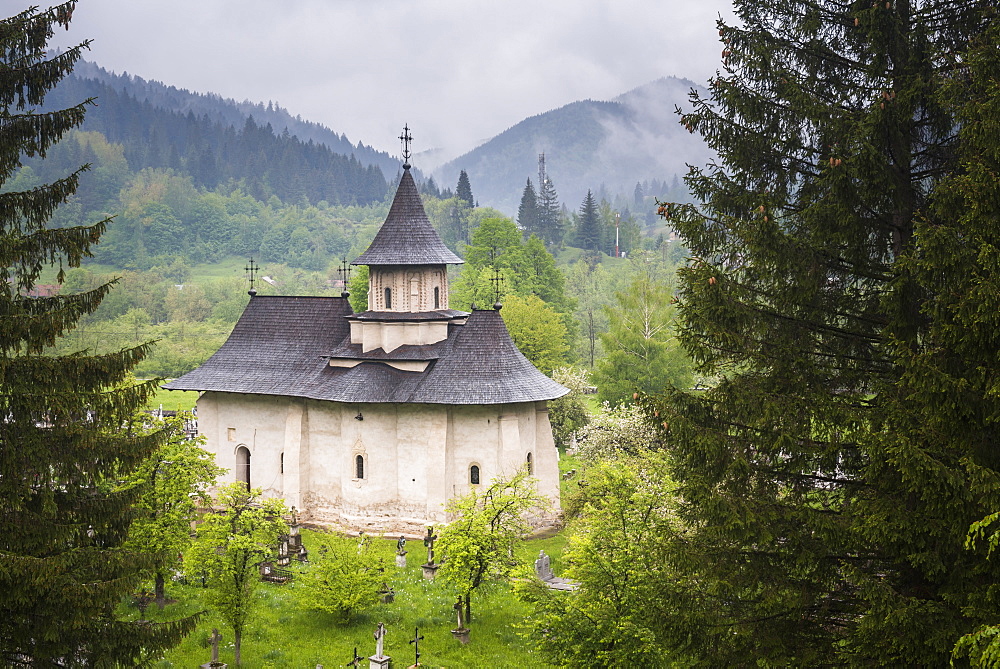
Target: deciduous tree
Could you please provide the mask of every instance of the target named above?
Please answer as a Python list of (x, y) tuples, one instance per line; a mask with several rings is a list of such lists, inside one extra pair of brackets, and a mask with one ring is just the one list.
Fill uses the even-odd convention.
[(150, 422), (155, 430), (166, 430), (169, 435), (167, 442), (162, 446), (134, 472), (123, 478), (122, 486), (126, 488), (137, 486), (143, 491), (135, 506), (136, 516), (130, 528), (126, 547), (160, 556), (154, 572), (154, 590), (156, 603), (163, 609), (165, 599), (165, 579), (169, 570), (180, 565), (180, 557), (191, 543), (191, 526), (198, 516), (198, 508), (209, 506), (208, 488), (224, 470), (216, 465), (212, 454), (201, 448), (206, 438), (188, 439), (184, 433), (185, 421), (193, 418), (186, 414), (155, 421), (146, 412), (137, 415), (137, 421)]
[(377, 603), (381, 596), (380, 590), (387, 577), (386, 573), (389, 565), (389, 543), (383, 541), (373, 542), (367, 537), (357, 540), (344, 537), (317, 533), (311, 550), (309, 567), (299, 579), (299, 586), (303, 590), (302, 604), (307, 608), (336, 614), (346, 619), (357, 609)]
[(471, 621), (471, 593), (493, 579), (506, 579), (521, 565), (516, 548), (524, 535), (530, 530), (527, 515), (531, 510), (539, 508), (543, 502), (535, 490), (534, 481), (524, 469), (510, 477), (494, 479), (482, 492), (474, 488), (468, 494), (454, 498), (449, 502), (448, 512), (455, 518), (440, 531), (438, 546), (442, 555), (446, 556), (439, 573), (443, 580), (456, 587), (465, 595), (466, 621)]
[(256, 595), (260, 581), (259, 564), (274, 554), (279, 536), (289, 530), (281, 517), (285, 512), (284, 501), (279, 499), (260, 499), (261, 489), (247, 489), (246, 484), (238, 482), (224, 486), (218, 493), (215, 502), (220, 507), (217, 512), (207, 514), (198, 529), (197, 538), (186, 562), (186, 571), (190, 577), (205, 575), (207, 586), (205, 601), (218, 612), (234, 632), (234, 656), (237, 667), (241, 664), (241, 643), (244, 630), (257, 601)]
[(596, 362), (594, 378), (600, 400), (616, 404), (631, 400), (635, 392), (654, 393), (670, 388), (688, 388), (692, 379), (690, 362), (675, 337), (675, 310), (671, 304), (672, 292), (669, 286), (644, 273), (636, 277), (625, 290), (615, 293), (615, 305), (605, 308), (609, 330), (599, 335), (606, 355)]

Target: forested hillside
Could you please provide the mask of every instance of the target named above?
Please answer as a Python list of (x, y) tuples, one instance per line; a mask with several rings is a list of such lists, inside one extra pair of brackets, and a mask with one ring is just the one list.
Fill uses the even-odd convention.
[[(127, 73), (115, 74), (92, 62), (81, 60), (67, 79), (92, 80), (117, 92), (148, 103), (154, 107), (186, 115), (189, 111), (198, 117), (206, 116), (212, 121), (228, 126), (242, 127), (248, 117), (252, 116), (259, 125), (271, 125), (277, 135), (287, 131), (305, 142), (311, 141), (324, 145), (336, 153), (354, 156), (363, 166), (376, 165), (387, 175), (398, 170), (398, 158), (360, 142), (352, 143), (348, 137), (317, 123), (294, 116), (272, 100), (267, 103), (244, 100), (240, 102), (211, 93), (198, 93)], [(337, 94), (331, 90), (331, 98)]]
[[(160, 107), (96, 80), (69, 76), (46, 99), (50, 108), (67, 106), (77, 100), (96, 98), (96, 105), (88, 111), (83, 129), (99, 132), (109, 141), (121, 145), (131, 170), (136, 172), (146, 168), (167, 168), (188, 172), (195, 186), (210, 189), (228, 182), (238, 182), (247, 193), (262, 201), (273, 195), (288, 203), (303, 204), (326, 201), (332, 204), (366, 204), (383, 199), (386, 192), (385, 177), (377, 166), (361, 164), (354, 156), (336, 153), (326, 146), (312, 141), (305, 142), (285, 131), (277, 135), (269, 124), (260, 125), (250, 116), (236, 126), (189, 111), (185, 114)], [(68, 165), (61, 161), (54, 165), (46, 162), (44, 170), (63, 170)]]

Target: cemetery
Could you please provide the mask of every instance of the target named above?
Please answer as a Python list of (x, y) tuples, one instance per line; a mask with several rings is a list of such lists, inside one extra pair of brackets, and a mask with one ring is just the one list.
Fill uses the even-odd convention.
[[(247, 669), (270, 669), (309, 667), (409, 667), (419, 651), (421, 667), (543, 667), (552, 666), (536, 655), (518, 630), (531, 608), (514, 594), (515, 583), (494, 583), (477, 595), (475, 621), (466, 622), (454, 590), (440, 579), (425, 577), (433, 548), (415, 538), (408, 541), (413, 556), (403, 568), (393, 558), (408, 549), (400, 547), (399, 537), (369, 538), (371, 549), (385, 557), (384, 582), (392, 588), (393, 598), (384, 597), (372, 605), (352, 612), (348, 618), (303, 607), (303, 585), (299, 577), (309, 569), (309, 563), (296, 559), (283, 536), (284, 554), (277, 554), (274, 565), (285, 563), (284, 567), (262, 565), (261, 570), (291, 574), (287, 579), (267, 578), (260, 584), (258, 604), (244, 634), (241, 666)], [(163, 668), (233, 666), (233, 634), (211, 609), (201, 616), (197, 629), (153, 667)], [(147, 601), (141, 614), (137, 601), (129, 602), (122, 612), (126, 619), (168, 620), (204, 610), (203, 589), (198, 578), (173, 581), (167, 587), (170, 603), (161, 611)], [(525, 566), (518, 579), (535, 578), (534, 557), (541, 551), (552, 556), (550, 570), (562, 571), (559, 558), (566, 541), (564, 535), (524, 541), (518, 556)], [(301, 528), (299, 544), (307, 550), (317, 541), (319, 532)], [(358, 542), (358, 537), (348, 537), (345, 541)]]

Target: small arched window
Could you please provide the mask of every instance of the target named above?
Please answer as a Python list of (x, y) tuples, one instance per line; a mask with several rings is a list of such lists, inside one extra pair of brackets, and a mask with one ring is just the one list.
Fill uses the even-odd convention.
[(434, 287), (433, 291), (433, 295), (434, 309), (440, 309), (440, 287)]
[(533, 469), (532, 454), (529, 452), (526, 457), (527, 472), (529, 476), (533, 474)]
[(284, 472), (284, 456), (283, 451), (281, 454), (280, 452), (279, 469), (279, 473), (283, 474)]
[(387, 287), (384, 289), (384, 293), (385, 309), (392, 309), (392, 303), (391, 288)]
[(480, 484), (480, 469), (478, 465), (472, 465), (470, 468), (470, 483), (476, 485)]
[(363, 455), (357, 454), (355, 460), (356, 475), (355, 478), (360, 479), (365, 479), (364, 463), (364, 459)]
[(250, 451), (244, 446), (240, 446), (236, 452), (236, 475), (237, 481), (244, 483), (248, 491), (250, 488)]

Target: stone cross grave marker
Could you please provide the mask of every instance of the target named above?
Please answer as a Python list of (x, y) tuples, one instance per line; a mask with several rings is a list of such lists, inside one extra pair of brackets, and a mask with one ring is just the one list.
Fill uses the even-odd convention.
[(218, 663), (219, 651), (219, 643), (221, 640), (221, 636), (219, 633), (217, 628), (213, 628), (212, 632), (211, 641), (212, 650), (211, 655), (211, 663)]
[(427, 565), (434, 565), (434, 543), (438, 536), (433, 533), (433, 526), (427, 526), (427, 533), (423, 541), (428, 550)]
[(376, 642), (376, 648), (375, 657), (380, 658), (384, 657), (383, 653), (384, 645), (384, 638), (386, 634), (386, 628), (383, 622), (379, 622), (374, 634), (374, 638)]

